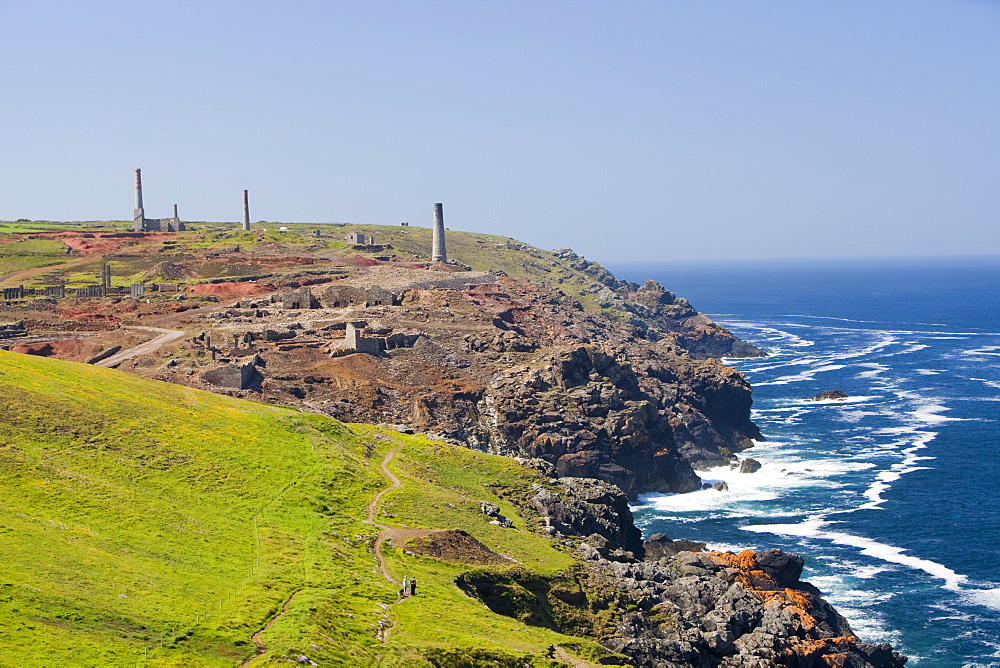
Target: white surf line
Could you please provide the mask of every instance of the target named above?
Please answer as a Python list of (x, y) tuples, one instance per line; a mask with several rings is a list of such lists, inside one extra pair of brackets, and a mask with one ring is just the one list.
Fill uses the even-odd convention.
[[(812, 380), (817, 374), (840, 369), (847, 365), (837, 363), (865, 357), (880, 353), (890, 346), (899, 343), (898, 339), (891, 334), (880, 332), (881, 336), (870, 344), (864, 347), (834, 354), (790, 361), (782, 365), (772, 365), (768, 367), (756, 367), (755, 371), (771, 370), (783, 366), (799, 366), (818, 363), (822, 360), (826, 364), (792, 375), (782, 376), (770, 381), (753, 383), (757, 386), (782, 385), (794, 382)], [(885, 367), (868, 372), (864, 372), (858, 377), (875, 377), (876, 373), (889, 368)], [(892, 353), (881, 353), (885, 356), (914, 351), (914, 349)], [(860, 363), (859, 366), (872, 366), (872, 363)]]
[(847, 365), (833, 364), (828, 364), (823, 366), (815, 367), (794, 375), (782, 376), (772, 381), (754, 383), (754, 387), (789, 384), (793, 382), (812, 380), (817, 374), (844, 368)]
[(797, 524), (760, 524), (743, 526), (743, 530), (761, 533), (774, 533), (780, 535), (824, 539), (842, 545), (858, 548), (864, 555), (887, 562), (903, 565), (913, 569), (922, 571), (936, 578), (944, 580), (944, 588), (952, 591), (969, 593), (960, 586), (968, 582), (968, 577), (936, 562), (906, 554), (907, 549), (897, 547), (871, 539), (843, 532), (823, 530), (830, 522), (818, 516), (812, 516)]
[[(902, 450), (903, 459), (877, 474), (874, 482), (870, 484), (862, 495), (870, 501), (856, 508), (840, 511), (840, 513), (852, 513), (860, 510), (879, 509), (886, 500), (881, 495), (891, 488), (891, 484), (907, 473), (930, 468), (916, 465), (919, 461), (931, 460), (935, 457), (917, 456), (916, 452), (926, 448), (930, 442), (937, 436), (937, 432), (921, 431), (912, 431), (906, 427), (882, 429), (875, 433), (908, 433), (915, 436), (911, 446)], [(908, 441), (904, 440), (888, 445), (900, 445)]]
[(987, 356), (1000, 356), (1000, 346), (984, 346), (979, 348), (959, 350), (958, 353), (964, 356), (970, 357)]

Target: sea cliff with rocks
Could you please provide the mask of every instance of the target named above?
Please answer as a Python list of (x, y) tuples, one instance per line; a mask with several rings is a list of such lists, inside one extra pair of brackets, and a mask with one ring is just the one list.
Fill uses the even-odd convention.
[[(528, 619), (543, 614), (551, 627), (594, 636), (606, 647), (643, 666), (900, 666), (906, 660), (888, 646), (864, 644), (814, 587), (800, 580), (802, 559), (773, 550), (735, 554), (704, 551), (704, 545), (658, 535), (643, 541), (627, 502), (645, 492), (690, 492), (703, 486), (697, 471), (725, 464), (736, 466), (761, 433), (751, 420), (752, 390), (745, 377), (722, 358), (766, 355), (763, 350), (739, 339), (657, 282), (627, 283), (567, 248), (549, 252), (500, 238), (456, 233), (453, 246), (468, 264), (403, 261), (399, 255), (372, 257), (326, 251), (323, 246), (268, 247), (267, 273), (259, 273), (266, 260), (237, 248), (225, 259), (228, 280), (205, 278), (182, 295), (200, 303), (160, 302), (150, 306), (118, 299), (79, 313), (39, 302), (10, 308), (32, 332), (54, 332), (18, 343), (25, 352), (103, 363), (117, 358), (107, 351), (126, 342), (121, 326), (167, 322), (185, 337), (173, 348), (152, 347), (115, 362), (119, 368), (157, 379), (314, 411), (346, 421), (385, 424), (437, 436), (472, 449), (519, 458), (549, 477), (556, 490), (540, 488), (520, 500), (525, 513), (543, 518), (548, 535), (581, 558), (582, 569), (571, 577), (584, 591), (583, 597), (532, 580), (533, 604), (508, 600), (518, 574), (470, 573), (457, 584), (496, 612)], [(193, 251), (169, 256), (171, 273), (193, 279), (211, 263)], [(384, 232), (387, 249), (406, 247), (408, 228), (398, 239)], [(69, 322), (88, 332), (86, 340), (65, 335)]]

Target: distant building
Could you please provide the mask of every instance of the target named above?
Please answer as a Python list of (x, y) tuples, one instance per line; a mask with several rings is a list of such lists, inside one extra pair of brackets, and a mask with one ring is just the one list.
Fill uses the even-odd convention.
[(177, 232), (185, 230), (185, 226), (179, 219), (177, 205), (174, 204), (173, 218), (150, 219), (145, 216), (142, 197), (141, 170), (135, 169), (135, 203), (133, 232)]

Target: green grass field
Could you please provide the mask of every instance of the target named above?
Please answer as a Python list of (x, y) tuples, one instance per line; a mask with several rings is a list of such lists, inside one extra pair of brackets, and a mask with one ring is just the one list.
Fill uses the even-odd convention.
[[(368, 504), (388, 484), (379, 467), (387, 451), (402, 444), (390, 467), (404, 484), (384, 496), (377, 522), (399, 527), (460, 528), (539, 575), (552, 578), (572, 570), (576, 561), (533, 530), (538, 519), (517, 509), (539, 476), (515, 462), (416, 436), (405, 436), (360, 425), (348, 426), (328, 418), (152, 381), (113, 370), (0, 351), (0, 555), (0, 665), (235, 665), (258, 652), (252, 636), (260, 630), (261, 654), (253, 663), (267, 663), (282, 655), (307, 655), (321, 665), (425, 665), (434, 657), (437, 665), (522, 665), (548, 665), (547, 648), (560, 646), (590, 660), (607, 653), (592, 641), (496, 614), (457, 588), (455, 578), (472, 567), (409, 554), (402, 546), (387, 546), (388, 565), (394, 576), (415, 575), (420, 583), (419, 595), (397, 603), (396, 587), (379, 574), (371, 546), (379, 530), (364, 521)], [(479, 501), (496, 502), (515, 523), (513, 530), (492, 525), (479, 509)], [(391, 626), (384, 643), (379, 640), (379, 626)]]
[(12, 242), (0, 243), (0, 275), (32, 268), (61, 264), (66, 261), (66, 253), (67, 247), (61, 241), (45, 239), (23, 239)]

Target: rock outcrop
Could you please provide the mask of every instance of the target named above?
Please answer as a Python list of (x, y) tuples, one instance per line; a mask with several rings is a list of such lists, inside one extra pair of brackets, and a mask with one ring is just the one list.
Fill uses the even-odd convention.
[(892, 668), (904, 665), (906, 658), (893, 651), (889, 644), (866, 644), (856, 637), (849, 625), (808, 583), (800, 581), (802, 559), (776, 550), (753, 552), (748, 550), (739, 554), (682, 552), (655, 562), (629, 563), (606, 560), (590, 551), (585, 587), (592, 593), (591, 606), (612, 608), (611, 627), (602, 642), (607, 648), (628, 655), (636, 666), (682, 667), (865, 666)]
[(811, 401), (840, 400), (848, 398), (847, 394), (840, 390), (829, 390), (821, 392), (806, 400)]
[(803, 559), (777, 550), (732, 552), (703, 552), (704, 544), (672, 540), (660, 533), (637, 545), (637, 534), (623, 494), (614, 487), (597, 481), (562, 479), (558, 492), (538, 487), (531, 501), (555, 539), (575, 548), (585, 561), (573, 580), (566, 574), (547, 579), (518, 569), (503, 572), (475, 571), (459, 576), (458, 585), (469, 594), (480, 598), (495, 612), (564, 632), (595, 636), (607, 649), (629, 656), (629, 665), (671, 668), (851, 666), (861, 668), (897, 668), (907, 661), (888, 644), (864, 644), (852, 631), (847, 621), (808, 583), (802, 581)]
[(598, 478), (612, 482), (634, 496), (641, 491), (678, 492), (698, 490), (701, 481), (693, 470), (731, 462), (734, 452), (752, 445), (751, 439), (760, 437), (759, 431), (748, 419), (751, 402), (750, 389), (741, 373), (714, 361), (696, 361), (678, 354), (669, 345), (629, 343), (616, 350), (610, 346), (580, 346), (550, 354), (534, 364), (507, 369), (496, 374), (489, 383), (479, 409), (491, 448), (496, 452), (546, 460), (553, 465), (558, 476)]
[(647, 280), (642, 286), (626, 292), (625, 308), (638, 315), (662, 332), (668, 333), (678, 344), (696, 358), (729, 357), (761, 357), (767, 355), (761, 349), (736, 337), (730, 332), (694, 309), (687, 299), (678, 297), (655, 281)]
[(583, 478), (562, 478), (558, 481), (563, 489), (562, 495), (539, 487), (532, 501), (536, 510), (552, 533), (584, 537), (589, 545), (603, 556), (630, 560), (643, 557), (644, 551), (641, 533), (634, 525), (627, 497), (615, 486), (599, 480)]

